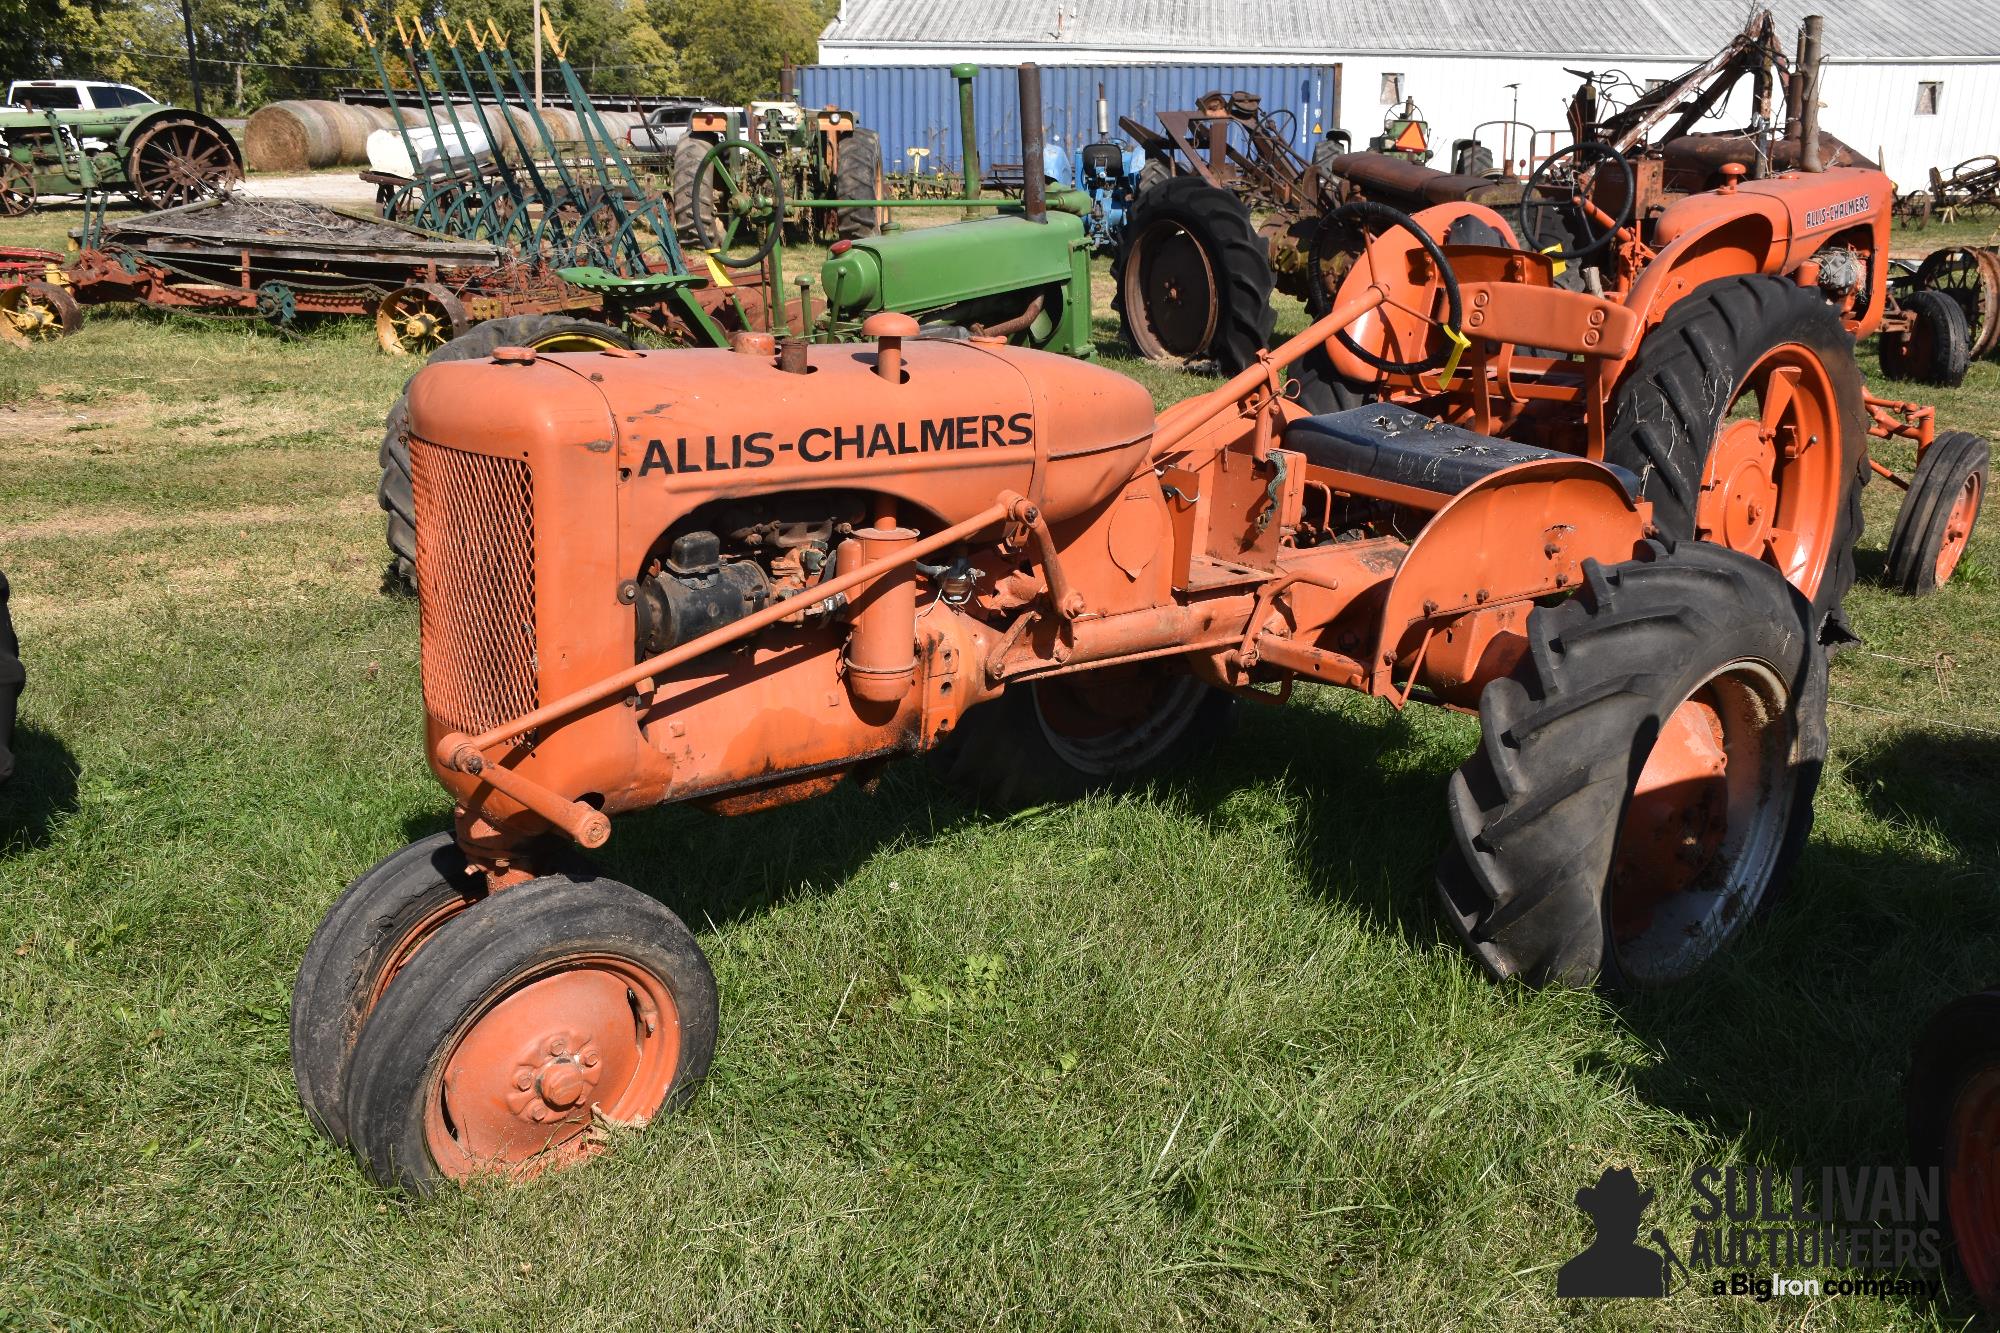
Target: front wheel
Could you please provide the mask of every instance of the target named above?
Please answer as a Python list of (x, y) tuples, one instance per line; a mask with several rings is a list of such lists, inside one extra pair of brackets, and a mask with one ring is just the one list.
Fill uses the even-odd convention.
[(1809, 629), (1810, 609), (1772, 569), (1747, 557), (1702, 543), (1685, 543), (1612, 568), (1586, 562), (1584, 586), (1569, 600), (1530, 613), (1527, 651), (1514, 674), (1487, 685), (1480, 702), (1482, 745), (1450, 782), (1449, 807), (1456, 842), (1439, 863), (1438, 884), (1449, 919), (1490, 974), (1524, 981), (1644, 989), (1680, 982), (1704, 966), (1773, 900), (1810, 827), (1812, 801), (1827, 748), (1825, 655)]
[(613, 881), (550, 876), (506, 889), (442, 926), (396, 976), (363, 1028), (353, 1059), (348, 1097), (350, 1131), (357, 1154), (378, 1182), (427, 1194), (441, 1182), (491, 1174), (518, 1177), (580, 1162), (603, 1148), (606, 1126), (638, 1128), (691, 1093), (708, 1071), (716, 1041), (718, 1002), (714, 978), (696, 940), (673, 912), (636, 890)]
[(971, 710), (931, 754), (932, 769), (945, 782), (978, 805), (998, 809), (1076, 798), (1090, 791), (1134, 781), (1187, 760), (1211, 747), (1224, 732), (1233, 702), (1230, 696), (1162, 663), (1143, 663), (1010, 685), (1000, 697)]
[(1967, 431), (1942, 432), (1923, 455), (1899, 510), (1888, 546), (1885, 579), (1889, 586), (1910, 595), (1925, 595), (1946, 584), (1956, 571), (1980, 513), (1989, 475), (1992, 448), (1984, 438)]

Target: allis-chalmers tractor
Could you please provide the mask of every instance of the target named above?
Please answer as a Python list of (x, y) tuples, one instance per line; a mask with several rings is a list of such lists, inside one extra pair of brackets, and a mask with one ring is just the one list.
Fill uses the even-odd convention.
[[(1436, 873), (1443, 914), (1488, 973), (1529, 982), (1657, 988), (1693, 974), (1773, 900), (1805, 836), (1827, 739), (1824, 636), (1851, 580), (1870, 424), (1851, 337), (1880, 317), (1888, 181), (1850, 168), (1758, 180), (1684, 203), (1631, 293), (1570, 290), (1495, 210), (1462, 200), (1406, 214), (1361, 201), (1334, 219), (1371, 233), (1321, 319), (1213, 391), (1155, 415), (1146, 389), (1110, 370), (991, 339), (929, 341), (900, 313), (869, 320), (870, 345), (786, 345), (745, 333), (731, 350), (499, 351), (422, 370), (408, 391), (428, 760), (456, 803), (454, 828), (395, 854), (353, 883), (316, 932), (293, 996), (293, 1065), (307, 1111), (383, 1180), (422, 1191), (441, 1179), (561, 1165), (687, 1094), (708, 1068), (718, 1023), (715, 984), (689, 931), (654, 899), (578, 868), (623, 813), (674, 801), (742, 815), (870, 779), (891, 758), (928, 751), (943, 778), (985, 805), (1048, 800), (1143, 774), (1202, 745), (1236, 697), (1280, 699), (1307, 682), (1479, 713), (1484, 739), (1448, 785), (1450, 836)], [(1382, 401), (1318, 412), (1295, 400), (1284, 368), (1323, 359)], [(1919, 537), (1934, 577), (1964, 544), (1950, 504), (1930, 507)], [(1894, 421), (1958, 468), (1957, 442), (1913, 408)], [(1852, 283), (1802, 259), (1838, 251), (1862, 258)]]

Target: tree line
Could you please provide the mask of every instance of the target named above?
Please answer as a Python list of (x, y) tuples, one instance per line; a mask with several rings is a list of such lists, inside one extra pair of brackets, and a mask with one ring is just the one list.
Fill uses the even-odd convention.
[[(814, 61), (817, 39), (839, 0), (545, 0), (543, 8), (567, 45), (568, 58), (589, 90), (608, 93), (681, 93), (733, 103), (776, 94), (780, 65)], [(524, 68), (530, 63), (532, 0), (451, 0), (424, 6), (385, 0), (189, 0), (197, 65), (209, 111), (242, 114), (270, 100), (328, 95), (336, 87), (375, 85), (378, 75), (352, 15), (362, 12), (379, 40), (394, 37), (395, 19), (497, 22)], [(180, 0), (0, 0), (0, 33), (6, 33), (4, 78), (70, 77), (130, 82), (163, 100), (185, 102), (192, 97)], [(393, 81), (410, 82), (394, 40), (387, 58)], [(545, 86), (559, 86), (552, 52), (545, 50)]]

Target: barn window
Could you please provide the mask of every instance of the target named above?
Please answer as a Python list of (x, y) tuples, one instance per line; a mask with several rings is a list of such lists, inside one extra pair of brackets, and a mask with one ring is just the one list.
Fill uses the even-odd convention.
[(1942, 81), (1919, 81), (1915, 115), (1938, 115), (1938, 107), (1941, 96)]
[(1399, 103), (1404, 100), (1403, 84), (1405, 76), (1401, 73), (1384, 73), (1381, 78), (1380, 99), (1382, 105), (1391, 106)]

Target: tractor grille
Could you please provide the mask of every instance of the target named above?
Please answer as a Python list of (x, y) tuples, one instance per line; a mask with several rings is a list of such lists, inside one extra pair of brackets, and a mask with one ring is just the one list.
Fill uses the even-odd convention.
[(411, 456), (416, 522), (416, 560), (420, 592), (421, 668), (425, 707), (445, 726), (474, 735), (532, 710), (538, 705), (533, 477), (526, 462), (453, 449), (411, 437)]

